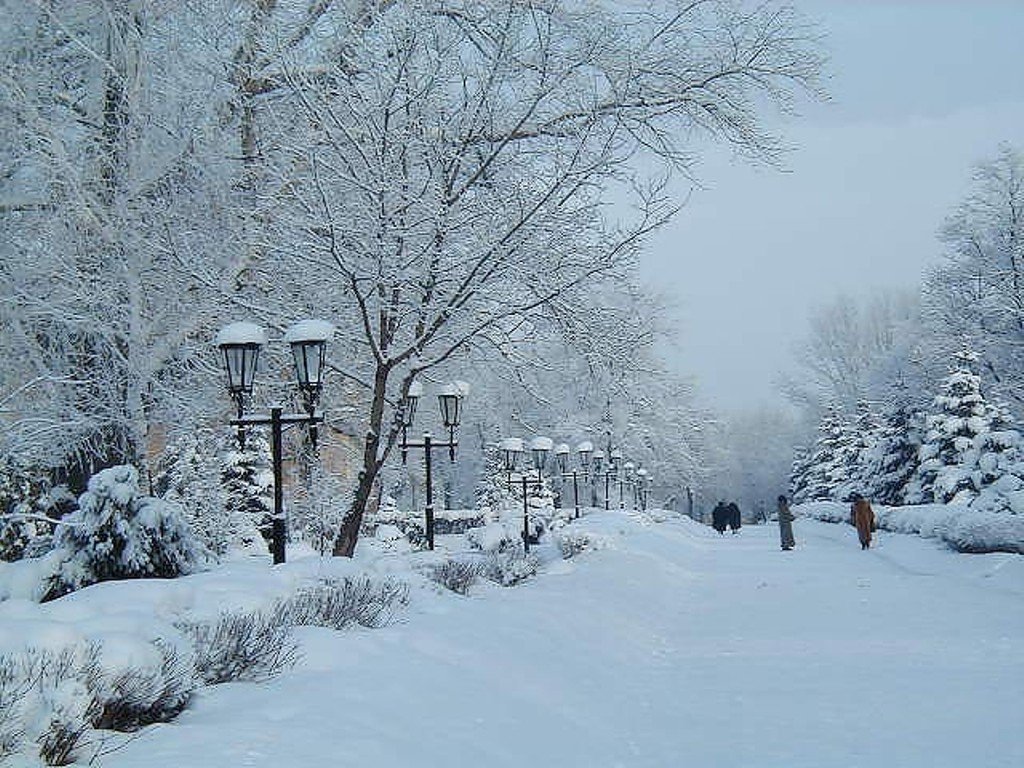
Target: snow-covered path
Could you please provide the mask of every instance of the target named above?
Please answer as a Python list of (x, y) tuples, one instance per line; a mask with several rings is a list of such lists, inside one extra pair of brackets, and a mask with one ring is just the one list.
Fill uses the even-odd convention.
[(400, 624), (378, 630), (340, 633), (304, 629), (305, 663), (265, 685), (231, 684), (208, 689), (176, 723), (154, 727), (99, 762), (103, 766), (191, 767), (206, 766), (760, 766), (1021, 766), (1024, 757), (1024, 558), (1012, 555), (964, 556), (941, 549), (934, 541), (882, 533), (877, 549), (861, 553), (851, 528), (803, 520), (796, 522), (797, 551), (780, 552), (775, 527), (746, 527), (735, 537), (674, 518), (660, 523), (616, 513), (594, 513), (581, 524), (608, 537), (611, 547), (547, 566), (543, 574), (515, 588), (481, 587), (470, 596), (419, 596)]

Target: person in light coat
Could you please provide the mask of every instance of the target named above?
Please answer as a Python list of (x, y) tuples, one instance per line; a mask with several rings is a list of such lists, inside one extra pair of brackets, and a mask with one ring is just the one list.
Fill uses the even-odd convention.
[(781, 548), (784, 552), (793, 549), (795, 543), (792, 526), (795, 516), (792, 512), (789, 507), (788, 501), (785, 495), (780, 495), (777, 500), (778, 506), (778, 519), (780, 534)]
[(862, 550), (870, 548), (872, 537), (872, 532), (875, 527), (875, 519), (873, 510), (868, 500), (859, 494), (855, 493), (852, 498), (851, 514), (857, 530)]

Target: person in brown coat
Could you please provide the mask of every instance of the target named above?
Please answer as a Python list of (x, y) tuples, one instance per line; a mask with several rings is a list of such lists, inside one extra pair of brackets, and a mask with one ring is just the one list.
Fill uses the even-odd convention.
[(873, 511), (869, 502), (859, 494), (854, 494), (852, 498), (851, 514), (853, 522), (857, 529), (859, 540), (861, 544), (862, 550), (869, 548), (872, 540), (872, 532), (875, 527), (875, 520)]

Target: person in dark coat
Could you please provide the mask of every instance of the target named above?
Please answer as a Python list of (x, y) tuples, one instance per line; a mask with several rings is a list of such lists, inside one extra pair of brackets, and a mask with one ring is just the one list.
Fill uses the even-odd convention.
[(727, 507), (728, 513), (728, 524), (733, 534), (737, 533), (741, 526), (741, 514), (738, 505), (734, 502), (730, 502)]
[(852, 498), (851, 513), (854, 525), (856, 526), (862, 550), (868, 549), (871, 543), (873, 531), (875, 527), (875, 520), (873, 510), (868, 500), (859, 494), (854, 493)]
[(713, 509), (712, 516), (712, 524), (715, 530), (723, 535), (728, 523), (728, 510), (724, 501), (720, 500)]
[(788, 501), (785, 495), (780, 495), (777, 500), (778, 506), (778, 519), (780, 534), (781, 547), (784, 552), (793, 549), (795, 543), (792, 526), (795, 516), (792, 512), (789, 507)]

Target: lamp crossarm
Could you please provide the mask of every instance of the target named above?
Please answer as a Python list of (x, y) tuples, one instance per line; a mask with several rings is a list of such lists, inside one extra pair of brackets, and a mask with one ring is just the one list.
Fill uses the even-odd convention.
[[(458, 440), (436, 441), (432, 439), (430, 443), (431, 449), (438, 448), (453, 448), (458, 446)], [(403, 448), (417, 448), (424, 449), (426, 446), (424, 441), (407, 441), (400, 446)]]
[[(296, 414), (282, 414), (277, 421), (282, 424), (311, 424), (324, 423), (325, 419), (324, 414)], [(251, 415), (229, 421), (232, 426), (264, 426), (273, 424), (275, 419), (270, 415)]]

